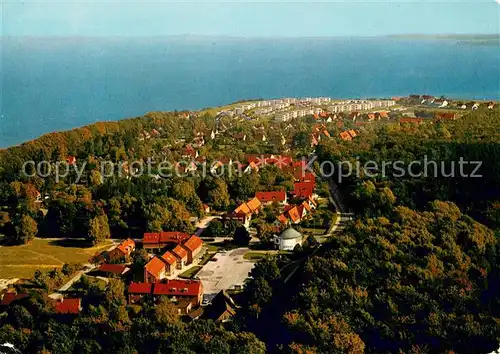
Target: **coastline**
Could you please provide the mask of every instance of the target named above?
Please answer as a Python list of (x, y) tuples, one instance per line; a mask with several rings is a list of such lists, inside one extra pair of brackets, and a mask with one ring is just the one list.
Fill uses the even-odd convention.
[[(38, 139), (51, 134), (60, 133), (66, 133), (76, 129), (79, 129), (87, 127), (100, 123), (108, 123), (119, 122), (124, 120), (140, 118), (149, 113), (150, 112), (194, 112), (198, 113), (208, 110), (223, 110), (227, 107), (233, 106), (239, 104), (256, 101), (263, 100), (283, 99), (285, 97), (266, 97), (268, 98), (254, 99), (240, 99), (227, 104), (217, 106), (205, 107), (197, 109), (187, 109), (151, 111), (145, 112), (142, 114), (131, 117), (123, 117), (112, 120), (104, 120), (106, 119), (90, 122), (86, 122), (80, 125), (76, 125), (72, 127), (59, 129), (43, 132), (33, 137), (8, 145), (2, 145), (2, 135), (0, 135), (0, 151), (20, 146), (37, 140)], [(431, 95), (435, 97), (445, 97), (451, 101), (472, 101), (480, 103), (484, 103), (490, 101), (500, 102), (500, 93), (494, 98), (475, 98), (472, 96), (466, 96), (439, 94)], [(350, 98), (332, 97), (332, 101), (351, 100), (371, 100), (388, 99), (396, 97), (407, 97), (411, 94), (406, 93), (401, 95), (395, 95), (375, 96)]]

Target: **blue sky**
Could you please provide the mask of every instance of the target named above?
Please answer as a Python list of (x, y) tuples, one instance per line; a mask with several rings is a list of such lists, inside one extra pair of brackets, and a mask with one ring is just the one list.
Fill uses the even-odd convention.
[(268, 2), (263, 0), (250, 2), (236, 1), (219, 2), (215, 1), (180, 2), (158, 1), (154, 2), (134, 1), (32, 1), (2, 0), (2, 34), (10, 36), (26, 35), (31, 36), (122, 36), (193, 35), (215, 35), (253, 37), (342, 36), (368, 36), (417, 33), (427, 34), (476, 33), (499, 33), (500, 5), (496, 0), (442, 1), (390, 1), (386, 0), (372, 1), (344, 1), (298, 2), (280, 1)]

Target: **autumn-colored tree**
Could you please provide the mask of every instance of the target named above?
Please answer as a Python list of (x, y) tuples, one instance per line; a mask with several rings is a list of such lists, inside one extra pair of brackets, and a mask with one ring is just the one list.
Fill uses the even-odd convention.
[(94, 245), (106, 239), (110, 238), (110, 232), (107, 215), (103, 214), (95, 217), (90, 221), (89, 229), (88, 238)]
[(16, 218), (15, 222), (16, 238), (17, 242), (22, 243), (27, 243), (31, 241), (38, 233), (38, 228), (37, 223), (30, 215), (24, 214)]
[(227, 184), (221, 179), (215, 179), (213, 182), (213, 186), (208, 193), (209, 201), (215, 209), (222, 210), (226, 209), (229, 205), (230, 201), (230, 196), (228, 190)]

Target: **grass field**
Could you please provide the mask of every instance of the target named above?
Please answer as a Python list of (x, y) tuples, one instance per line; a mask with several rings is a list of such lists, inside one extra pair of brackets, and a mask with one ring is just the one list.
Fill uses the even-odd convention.
[(0, 247), (0, 278), (4, 279), (9, 278), (30, 278), (36, 269), (49, 269), (57, 267), (61, 267), (64, 263), (75, 263), (80, 264), (87, 263), (89, 258), (96, 253), (102, 251), (109, 249), (112, 245), (112, 241), (106, 241), (94, 247), (90, 247), (82, 241), (72, 240), (51, 241), (40, 239), (34, 239), (30, 244), (15, 246), (4, 246)]

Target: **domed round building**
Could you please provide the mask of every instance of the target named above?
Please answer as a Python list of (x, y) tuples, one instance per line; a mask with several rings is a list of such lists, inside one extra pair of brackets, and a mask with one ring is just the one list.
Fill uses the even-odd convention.
[(279, 250), (283, 250), (290, 251), (294, 250), (295, 246), (298, 244), (302, 246), (303, 237), (301, 233), (292, 228), (288, 228), (282, 232), (279, 236), (275, 236), (274, 240), (275, 244)]

